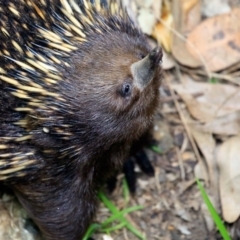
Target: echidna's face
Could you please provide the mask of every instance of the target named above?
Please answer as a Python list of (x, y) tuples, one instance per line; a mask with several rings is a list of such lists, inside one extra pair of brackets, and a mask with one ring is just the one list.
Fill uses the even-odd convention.
[(111, 139), (112, 142), (116, 141), (136, 138), (149, 126), (158, 103), (159, 95), (159, 88), (161, 81), (161, 64), (162, 52), (160, 47), (150, 51), (144, 39), (131, 37), (123, 34), (121, 36), (113, 35), (107, 38), (99, 37), (101, 39), (93, 39), (90, 44), (86, 44), (84, 51), (74, 57), (74, 81), (73, 81), (75, 97), (78, 103), (76, 107), (76, 111), (79, 116), (80, 121), (86, 120), (89, 127), (93, 130), (93, 134), (92, 138), (99, 136), (100, 139)]

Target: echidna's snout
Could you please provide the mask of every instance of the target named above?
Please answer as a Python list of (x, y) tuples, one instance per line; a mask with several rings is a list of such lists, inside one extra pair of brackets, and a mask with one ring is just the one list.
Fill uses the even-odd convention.
[(157, 47), (153, 49), (149, 54), (150, 55), (148, 55), (153, 67), (155, 66), (156, 67), (160, 66), (159, 65), (162, 61), (162, 55), (163, 57), (162, 49), (161, 47)]
[(162, 60), (162, 50), (160, 47), (156, 47), (144, 58), (141, 60), (132, 64), (131, 69), (134, 81), (134, 85), (138, 87), (141, 91), (142, 90), (151, 82), (160, 66), (160, 64)]

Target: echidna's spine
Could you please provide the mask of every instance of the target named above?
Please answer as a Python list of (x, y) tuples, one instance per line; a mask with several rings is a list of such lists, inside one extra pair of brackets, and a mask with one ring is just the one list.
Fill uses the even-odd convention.
[[(28, 172), (34, 173), (34, 169), (36, 170), (41, 167), (41, 159), (36, 159), (34, 150), (29, 142), (32, 137), (32, 131), (33, 127), (30, 122), (41, 122), (55, 111), (67, 112), (71, 115), (71, 111), (65, 98), (59, 94), (59, 83), (63, 81), (61, 68), (71, 68), (70, 56), (84, 44), (91, 40), (91, 35), (96, 33), (100, 35), (113, 31), (126, 32), (131, 31), (131, 23), (124, 9), (118, 5), (116, 1), (110, 1), (107, 5), (98, 0), (92, 3), (86, 0), (21, 0), (17, 1), (9, 0), (0, 0), (0, 114), (0, 180), (16, 177), (23, 176)], [(70, 135), (56, 126), (55, 131), (59, 138), (66, 139)], [(58, 121), (62, 128), (67, 125), (56, 116), (54, 121)], [(48, 131), (48, 125), (47, 124), (42, 127), (42, 131)], [(124, 28), (121, 21), (125, 21), (128, 25)]]

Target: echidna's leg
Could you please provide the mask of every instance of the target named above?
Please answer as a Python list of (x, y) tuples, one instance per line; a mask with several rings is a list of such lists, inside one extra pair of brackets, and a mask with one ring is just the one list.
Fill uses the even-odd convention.
[[(135, 193), (136, 189), (136, 182), (137, 178), (136, 174), (134, 170), (136, 164), (139, 166), (142, 171), (143, 172), (149, 176), (153, 176), (154, 174), (154, 169), (147, 155), (144, 150), (145, 147), (147, 147), (151, 146), (153, 141), (150, 131), (147, 131), (146, 133), (141, 136), (138, 140), (133, 143), (128, 159), (125, 162), (123, 166), (123, 172), (124, 174), (131, 193)], [(117, 172), (116, 175), (112, 176), (107, 182), (107, 186), (109, 191), (111, 192), (115, 189), (117, 180), (116, 178)]]

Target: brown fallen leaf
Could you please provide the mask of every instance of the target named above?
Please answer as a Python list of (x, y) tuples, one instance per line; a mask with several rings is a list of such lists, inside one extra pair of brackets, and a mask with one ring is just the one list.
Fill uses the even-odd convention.
[(155, 19), (160, 19), (162, 10), (163, 0), (152, 0), (152, 7), (154, 14), (154, 16), (157, 18)]
[(198, 129), (204, 132), (208, 132), (213, 134), (224, 135), (235, 135), (240, 134), (240, 111), (236, 111), (238, 112), (231, 113), (213, 120), (203, 125), (198, 126)]
[(216, 154), (217, 162), (219, 169), (219, 179), (220, 197), (222, 209), (223, 219), (228, 222), (232, 223), (238, 219), (240, 215), (240, 183), (239, 185), (240, 179), (240, 171), (239, 173), (240, 165), (240, 136), (236, 136), (229, 139), (222, 144), (219, 148)]
[(165, 71), (166, 70), (170, 69), (174, 67), (176, 63), (171, 54), (167, 53), (163, 48), (163, 52), (162, 67)]
[[(153, 29), (152, 36), (154, 38), (158, 41), (158, 44), (163, 46), (164, 49), (168, 52), (170, 52), (172, 40), (172, 35), (170, 29), (172, 26), (173, 22), (173, 18), (170, 7), (164, 3), (161, 9), (161, 21), (158, 21)], [(164, 21), (164, 25), (163, 23)]]
[(181, 1), (183, 5), (183, 20), (184, 24), (183, 29), (184, 32), (188, 32), (190, 31), (200, 23), (201, 19), (201, 11), (202, 1), (198, 0), (181, 0)]
[(196, 129), (197, 128), (191, 127), (191, 131), (196, 142), (204, 157), (206, 166), (207, 166), (207, 169), (209, 176), (211, 192), (215, 200), (214, 202), (218, 202), (218, 172), (216, 162), (216, 160), (214, 156), (214, 152), (216, 147), (216, 144), (212, 134), (201, 132)]
[[(184, 7), (182, 3), (182, 1), (177, 0), (173, 0), (172, 6), (174, 19), (173, 27), (174, 29), (172, 33), (172, 40), (171, 51), (176, 60), (180, 63), (186, 66), (192, 67), (193, 68), (198, 67), (202, 65), (202, 62), (196, 58), (191, 54), (189, 52), (187, 49), (186, 45), (185, 28), (186, 30), (185, 23), (186, 25), (185, 20), (186, 19), (184, 11)], [(188, 9), (185, 5), (185, 10), (188, 10), (189, 6)]]
[(231, 11), (231, 8), (228, 0), (220, 0), (222, 1), (216, 0), (210, 0), (212, 1), (207, 0), (203, 0), (203, 5), (202, 10), (203, 16), (208, 17), (213, 17), (213, 16), (229, 12)]
[(140, 27), (143, 32), (148, 35), (151, 35), (152, 32), (156, 22), (156, 19), (153, 14), (149, 9), (142, 8), (139, 10), (139, 14), (137, 19)]
[(206, 166), (201, 162), (199, 162), (195, 165), (194, 170), (194, 174), (197, 179), (204, 180), (204, 181), (208, 186), (209, 184), (209, 174), (208, 174)]
[[(225, 116), (233, 113), (240, 110), (240, 105), (238, 104), (240, 101), (240, 88), (227, 84), (217, 84), (197, 82), (193, 81), (190, 77), (184, 75), (182, 84), (172, 84), (172, 88), (179, 94), (184, 101), (191, 115), (202, 122), (210, 122), (219, 117)], [(194, 93), (196, 96), (196, 93), (202, 93), (201, 95), (193, 97)]]
[(210, 71), (218, 71), (224, 69), (229, 66), (240, 61), (240, 23), (239, 19), (240, 13), (240, 8), (236, 8), (229, 13), (216, 16), (208, 19), (204, 21), (193, 30), (188, 36), (187, 48), (190, 54), (195, 58), (200, 60), (199, 52), (201, 54), (201, 58), (203, 58), (205, 63)]
[[(206, 226), (209, 232), (214, 231), (215, 229), (215, 225), (212, 217), (209, 212), (209, 210), (206, 204), (204, 203), (202, 203), (201, 206), (201, 212), (203, 216)], [(214, 205), (214, 204), (213, 200), (209, 194), (208, 192), (208, 196), (213, 205)]]
[(200, 102), (191, 95), (186, 93), (178, 92), (178, 93), (182, 99), (186, 104), (189, 111), (194, 118), (199, 120), (202, 122), (207, 122), (213, 119), (214, 115), (213, 116), (214, 110), (214, 106), (211, 105), (211, 103), (204, 103)]

